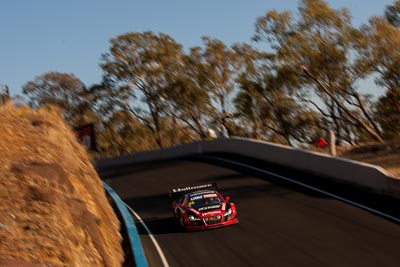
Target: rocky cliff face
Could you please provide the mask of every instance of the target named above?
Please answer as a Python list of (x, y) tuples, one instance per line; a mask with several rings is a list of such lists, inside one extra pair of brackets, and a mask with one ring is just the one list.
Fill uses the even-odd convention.
[(107, 199), (101, 181), (98, 177), (83, 147), (77, 142), (73, 133), (56, 110), (45, 109), (36, 111), (26, 107), (18, 108), (10, 104), (0, 107), (0, 266), (122, 266), (123, 256), (119, 231), (120, 224)]

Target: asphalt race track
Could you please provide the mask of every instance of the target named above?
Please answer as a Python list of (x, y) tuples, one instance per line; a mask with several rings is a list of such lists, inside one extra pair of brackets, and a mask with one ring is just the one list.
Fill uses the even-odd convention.
[[(229, 166), (213, 158), (199, 158), (194, 158), (142, 164), (109, 170), (99, 174), (133, 210), (141, 216), (159, 244), (170, 266), (400, 266), (400, 225), (370, 212), (324, 195), (286, 183), (278, 182), (267, 175), (255, 172), (242, 167)], [(173, 218), (168, 193), (169, 188), (185, 185), (206, 183), (217, 182), (220, 193), (231, 196), (231, 201), (237, 205), (240, 223), (233, 226), (198, 232), (182, 232)], [(150, 266), (162, 266), (160, 259), (146, 231), (138, 224), (139, 229), (146, 254)]]

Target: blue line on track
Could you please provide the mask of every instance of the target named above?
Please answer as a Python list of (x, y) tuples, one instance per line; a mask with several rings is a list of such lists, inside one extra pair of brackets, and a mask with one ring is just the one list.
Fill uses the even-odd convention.
[(146, 258), (139, 234), (134, 221), (130, 213), (126, 207), (124, 203), (116, 193), (110, 186), (103, 182), (104, 187), (113, 199), (122, 215), (128, 234), (130, 244), (132, 248), (135, 261), (137, 267), (148, 267), (148, 263)]

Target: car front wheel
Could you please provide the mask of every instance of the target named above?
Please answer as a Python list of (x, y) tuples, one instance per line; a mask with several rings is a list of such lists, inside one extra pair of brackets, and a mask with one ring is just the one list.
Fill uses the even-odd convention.
[(184, 228), (185, 227), (184, 222), (184, 216), (181, 214), (179, 214), (179, 224)]

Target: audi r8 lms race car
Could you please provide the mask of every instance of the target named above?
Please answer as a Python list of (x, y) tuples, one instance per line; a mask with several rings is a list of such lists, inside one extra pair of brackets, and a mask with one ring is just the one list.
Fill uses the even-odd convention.
[(234, 203), (229, 202), (230, 198), (229, 196), (224, 197), (217, 191), (217, 187), (215, 183), (212, 184), (196, 185), (179, 188), (170, 189), (169, 194), (172, 201), (172, 205), (174, 216), (185, 230), (200, 230), (230, 225), (238, 223), (237, 211)]

